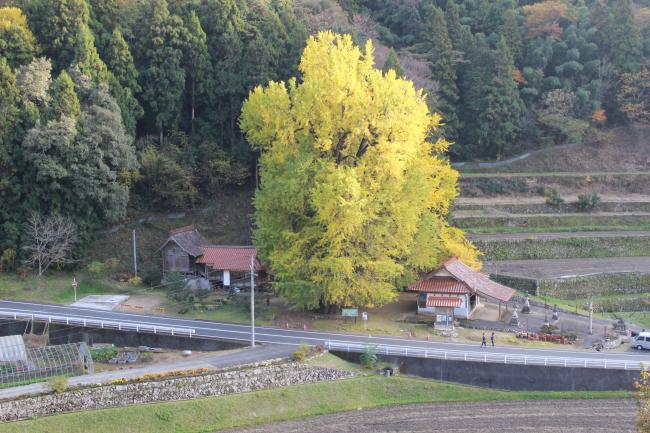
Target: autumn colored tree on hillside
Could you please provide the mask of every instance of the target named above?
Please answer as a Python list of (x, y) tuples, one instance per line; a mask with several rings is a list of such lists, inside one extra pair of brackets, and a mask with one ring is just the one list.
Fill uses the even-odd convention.
[(542, 2), (529, 5), (523, 7), (523, 12), (526, 17), (525, 25), (527, 29), (527, 37), (531, 39), (542, 36), (549, 36), (555, 40), (559, 40), (562, 35), (563, 30), (560, 24), (562, 20), (569, 19), (569, 8), (564, 2), (552, 0)]
[(274, 271), (277, 289), (298, 307), (313, 308), (322, 305), (355, 306), (382, 305), (395, 299), (399, 285), (412, 280), (416, 273), (435, 267), (451, 256), (458, 256), (473, 267), (479, 267), (476, 248), (464, 239), (462, 232), (450, 226), (446, 220), (451, 202), (457, 193), (457, 175), (444, 156), (449, 144), (445, 140), (429, 141), (430, 134), (439, 126), (440, 116), (429, 113), (423, 94), (408, 80), (397, 78), (393, 69), (386, 73), (374, 68), (372, 43), (367, 42), (364, 52), (354, 45), (350, 36), (324, 32), (309, 39), (300, 64), (302, 81), (272, 82), (251, 92), (243, 107), (240, 125), (249, 141), (262, 152), (260, 160), (262, 184), (255, 198), (256, 239), (261, 254)]
[(631, 121), (650, 123), (650, 68), (647, 66), (638, 72), (634, 73), (621, 74), (621, 82), (618, 95), (618, 101), (621, 109)]

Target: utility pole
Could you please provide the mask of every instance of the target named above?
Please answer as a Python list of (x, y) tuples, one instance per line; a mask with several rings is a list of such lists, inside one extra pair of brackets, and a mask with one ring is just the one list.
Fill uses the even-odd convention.
[(251, 294), (250, 299), (251, 297), (251, 347), (255, 348), (255, 312), (254, 295), (255, 291), (254, 282), (254, 274), (255, 270), (254, 265), (254, 256), (251, 256), (250, 267), (250, 274)]
[(589, 333), (590, 335), (593, 334), (593, 303), (591, 302), (589, 302)]
[(134, 276), (138, 277), (137, 276), (137, 261), (136, 242), (136, 233), (134, 229), (132, 232), (132, 239), (133, 247), (132, 245), (133, 253), (133, 258)]

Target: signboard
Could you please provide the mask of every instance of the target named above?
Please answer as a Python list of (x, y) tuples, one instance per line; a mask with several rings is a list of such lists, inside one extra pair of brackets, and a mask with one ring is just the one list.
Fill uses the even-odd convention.
[(368, 313), (366, 312), (362, 312), (362, 320), (367, 321), (368, 319)]
[(342, 316), (345, 317), (358, 317), (358, 309), (354, 308), (345, 308), (343, 309), (342, 310)]

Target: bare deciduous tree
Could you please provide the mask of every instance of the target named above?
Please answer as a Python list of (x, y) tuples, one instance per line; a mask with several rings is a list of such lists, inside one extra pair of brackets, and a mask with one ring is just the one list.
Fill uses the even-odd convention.
[(74, 261), (71, 256), (71, 252), (74, 245), (77, 241), (77, 231), (75, 226), (70, 220), (60, 216), (44, 217), (36, 213), (32, 213), (29, 219), (27, 233), (29, 237), (29, 243), (24, 247), (29, 253), (26, 263), (38, 267), (38, 275), (40, 278), (52, 264), (58, 264), (71, 263)]

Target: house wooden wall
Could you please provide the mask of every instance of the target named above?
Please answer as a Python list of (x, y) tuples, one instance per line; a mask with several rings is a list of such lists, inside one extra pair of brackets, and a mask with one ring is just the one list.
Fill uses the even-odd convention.
[(163, 272), (168, 273), (173, 272), (188, 273), (192, 272), (191, 266), (191, 261), (189, 255), (173, 242), (169, 242), (162, 250), (163, 262)]

